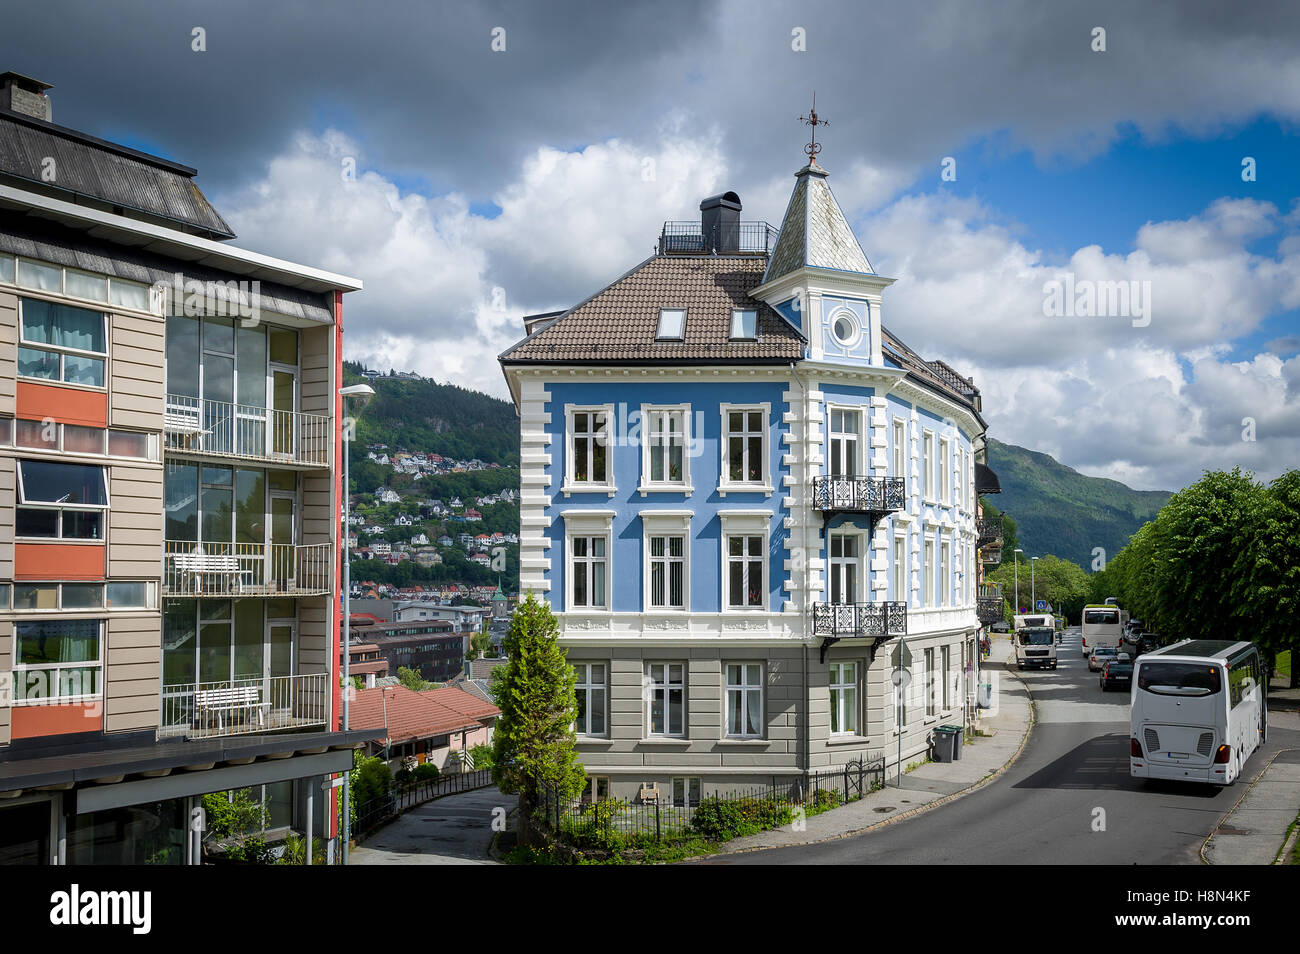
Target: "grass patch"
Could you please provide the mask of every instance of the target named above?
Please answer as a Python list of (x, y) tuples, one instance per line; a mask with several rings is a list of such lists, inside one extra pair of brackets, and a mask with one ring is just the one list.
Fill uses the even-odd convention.
[(1276, 669), (1279, 674), (1285, 677), (1291, 677), (1292, 667), (1291, 651), (1288, 650), (1278, 654), (1276, 658)]

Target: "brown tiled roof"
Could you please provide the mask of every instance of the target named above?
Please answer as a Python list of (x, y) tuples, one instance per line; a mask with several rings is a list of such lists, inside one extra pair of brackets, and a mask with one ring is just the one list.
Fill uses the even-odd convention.
[[(527, 362), (567, 363), (572, 362), (684, 362), (697, 363), (766, 362), (781, 363), (802, 359), (804, 343), (799, 333), (772, 308), (749, 297), (749, 291), (762, 283), (764, 260), (760, 256), (673, 256), (654, 256), (583, 303), (539, 327), (537, 331), (501, 355), (504, 363)], [(687, 314), (683, 340), (655, 341), (660, 308), (686, 308)], [(730, 341), (731, 312), (735, 308), (758, 309), (758, 340)]]
[(425, 691), (421, 694), (432, 699), (449, 709), (456, 711), (467, 717), (480, 721), (501, 716), (501, 710), (493, 703), (482, 699), (458, 687), (449, 686)]
[[(385, 689), (379, 688), (359, 690), (350, 704), (350, 723), (353, 728), (383, 729), (387, 719), (387, 735), (392, 743), (431, 737), (480, 726), (482, 718), (499, 715), (499, 710), (459, 690), (437, 690), (421, 693), (399, 685)], [(470, 714), (469, 709), (493, 709), (480, 715)], [(435, 693), (455, 692), (457, 696), (440, 696)]]

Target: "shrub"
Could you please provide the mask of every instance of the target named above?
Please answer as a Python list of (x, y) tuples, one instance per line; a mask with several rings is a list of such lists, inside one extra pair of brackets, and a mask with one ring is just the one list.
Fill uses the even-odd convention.
[(490, 745), (480, 744), (472, 747), (470, 751), (473, 761), (474, 768), (477, 770), (490, 770), (493, 766), (493, 759), (492, 761), (493, 750)]
[(432, 781), (437, 779), (440, 775), (440, 771), (436, 764), (426, 762), (417, 766), (413, 773), (413, 780), (417, 782)]
[(359, 807), (388, 794), (392, 786), (392, 773), (384, 761), (376, 757), (363, 760), (358, 769), (353, 798)]
[(837, 807), (841, 801), (841, 794), (839, 791), (827, 789), (818, 789), (814, 791), (811, 801), (811, 807), (816, 810), (822, 811)]

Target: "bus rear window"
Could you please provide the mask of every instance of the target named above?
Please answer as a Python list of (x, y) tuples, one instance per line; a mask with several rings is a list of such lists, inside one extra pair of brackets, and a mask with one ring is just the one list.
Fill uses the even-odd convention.
[(1165, 662), (1147, 662), (1140, 667), (1138, 682), (1139, 688), (1157, 694), (1202, 696), (1220, 693), (1222, 685), (1220, 667), (1206, 664)]
[(1090, 610), (1084, 612), (1083, 618), (1083, 622), (1089, 624), (1115, 625), (1119, 623), (1119, 615), (1118, 611), (1112, 610)]

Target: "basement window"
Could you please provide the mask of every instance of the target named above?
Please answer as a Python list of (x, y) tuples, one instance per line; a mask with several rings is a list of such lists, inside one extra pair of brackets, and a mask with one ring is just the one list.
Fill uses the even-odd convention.
[(684, 336), (684, 324), (686, 316), (686, 309), (661, 309), (659, 315), (659, 322), (656, 336), (656, 340), (682, 340)]

